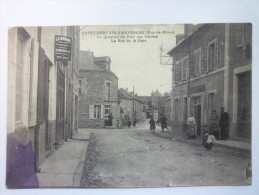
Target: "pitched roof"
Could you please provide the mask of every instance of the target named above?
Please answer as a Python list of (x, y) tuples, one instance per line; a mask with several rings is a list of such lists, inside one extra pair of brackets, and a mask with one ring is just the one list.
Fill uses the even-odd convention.
[[(133, 100), (133, 98), (132, 94), (131, 94), (124, 89), (123, 88), (119, 88), (121, 89), (118, 89), (118, 99), (126, 99)], [(136, 97), (134, 97), (134, 100), (136, 100), (140, 102), (141, 103), (143, 103), (141, 100)]]
[(110, 64), (111, 60), (110, 57), (106, 56), (102, 56), (104, 57), (94, 57), (93, 61), (96, 62), (104, 62), (102, 61), (109, 62)]
[(146, 102), (151, 101), (151, 96), (137, 96), (137, 98), (141, 100), (143, 102), (148, 103)]

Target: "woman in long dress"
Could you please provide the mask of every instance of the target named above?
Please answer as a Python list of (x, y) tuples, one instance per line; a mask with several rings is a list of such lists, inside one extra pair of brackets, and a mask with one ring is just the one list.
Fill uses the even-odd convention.
[(152, 133), (155, 133), (156, 125), (155, 127), (155, 122), (153, 118), (154, 117), (152, 117), (149, 122), (150, 126), (150, 129)]
[(191, 115), (190, 116), (187, 120), (187, 128), (188, 126), (187, 138), (195, 138), (196, 136), (196, 124), (195, 117)]

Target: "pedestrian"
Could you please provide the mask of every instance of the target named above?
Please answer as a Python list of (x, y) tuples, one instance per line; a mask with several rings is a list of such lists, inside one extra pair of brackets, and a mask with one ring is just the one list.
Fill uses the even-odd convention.
[(155, 131), (156, 127), (155, 122), (152, 116), (149, 122), (150, 126), (151, 133), (152, 132), (153, 133), (155, 133)]
[(211, 115), (209, 121), (209, 134), (214, 135), (214, 136), (217, 140), (219, 137), (219, 117), (216, 110), (212, 110)]
[(162, 133), (164, 133), (164, 129), (167, 128), (167, 123), (166, 125), (167, 118), (162, 114), (160, 119), (159, 120), (161, 124)]
[(187, 139), (192, 139), (196, 138), (196, 122), (195, 118), (191, 113), (187, 120), (187, 130), (188, 128), (187, 135)]
[(136, 125), (136, 118), (135, 120), (134, 118), (133, 123), (134, 129)]
[(228, 139), (228, 134), (229, 118), (228, 113), (224, 111), (225, 109), (224, 107), (220, 107), (221, 112), (220, 115), (220, 119), (219, 123), (220, 131), (221, 139), (226, 140)]
[(129, 120), (128, 120), (128, 125), (129, 129), (131, 125), (131, 121)]
[(108, 116), (108, 126), (112, 126), (112, 121), (113, 117), (111, 111)]

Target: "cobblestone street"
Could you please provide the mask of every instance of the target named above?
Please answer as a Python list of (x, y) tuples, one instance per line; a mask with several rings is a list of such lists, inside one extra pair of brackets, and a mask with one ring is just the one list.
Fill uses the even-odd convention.
[(125, 129), (109, 129), (89, 130), (85, 129), (85, 131), (92, 131), (91, 139), (86, 156), (86, 162), (81, 183), (81, 187), (88, 187), (92, 188), (99, 187), (161, 187), (207, 185), (245, 185), (249, 184), (245, 177), (245, 173), (248, 162), (250, 158), (247, 154), (242, 153), (218, 146), (214, 146), (212, 150), (208, 151), (201, 145), (192, 145), (185, 143), (170, 140), (158, 137), (154, 135), (147, 129), (145, 124), (137, 128)]

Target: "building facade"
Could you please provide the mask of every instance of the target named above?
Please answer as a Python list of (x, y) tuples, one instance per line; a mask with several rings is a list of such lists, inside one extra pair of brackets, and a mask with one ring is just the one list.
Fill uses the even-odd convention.
[(172, 105), (171, 101), (171, 97), (170, 96), (165, 99), (165, 104), (164, 108), (165, 108), (164, 114), (167, 119), (168, 126), (169, 125), (171, 125), (173, 119), (172, 118), (172, 114), (171, 109)]
[(185, 35), (177, 37), (183, 38), (177, 40), (177, 44), (168, 54), (173, 57), (173, 72), (172, 103), (171, 112), (173, 121), (172, 125), (176, 128), (182, 129), (187, 120), (187, 117), (191, 115), (195, 116), (197, 127), (197, 136), (202, 136), (202, 133), (209, 128), (209, 119), (212, 110), (216, 109), (220, 113), (220, 107), (225, 107), (225, 111), (229, 113), (229, 137), (232, 139), (240, 138), (250, 140), (251, 130), (251, 31), (251, 24), (201, 24), (197, 25), (185, 25)]
[(69, 110), (65, 102), (68, 100), (68, 94), (64, 92), (68, 83), (68, 66), (77, 66), (75, 61), (67, 62), (68, 61), (57, 62), (54, 55), (55, 35), (68, 36), (74, 41), (71, 42), (72, 50), (72, 58), (76, 58), (78, 52), (77, 47), (79, 43), (79, 34), (69, 34), (69, 30), (75, 30), (76, 27), (16, 27), (10, 29), (8, 33), (8, 92), (7, 131), (7, 160), (13, 157), (9, 149), (13, 146), (11, 140), (16, 140), (15, 143), (25, 145), (31, 143), (36, 164), (35, 167), (39, 172), (41, 163), (67, 138), (71, 138), (70, 127), (65, 128)]
[(152, 111), (151, 100), (151, 96), (137, 96), (138, 99), (142, 101), (144, 105), (143, 106), (142, 118), (144, 119), (146, 118), (150, 118), (152, 117), (153, 109)]
[(143, 115), (142, 113), (144, 108), (144, 104), (137, 96), (137, 94), (134, 95), (134, 97), (133, 97), (133, 93), (128, 91), (126, 88), (126, 90), (121, 88), (118, 91), (118, 98), (120, 102), (120, 107), (122, 108), (123, 114), (127, 114), (132, 122), (135, 118), (137, 122), (144, 120), (143, 119)]
[(79, 81), (80, 85), (79, 98), (79, 102), (80, 106), (79, 111), (79, 128), (102, 128), (106, 126), (106, 122), (108, 119), (108, 115), (111, 114), (113, 118), (112, 121), (112, 126), (116, 126), (120, 113), (118, 99), (118, 78), (110, 69), (110, 65), (111, 61), (109, 57), (96, 57), (89, 51), (80, 51)]

